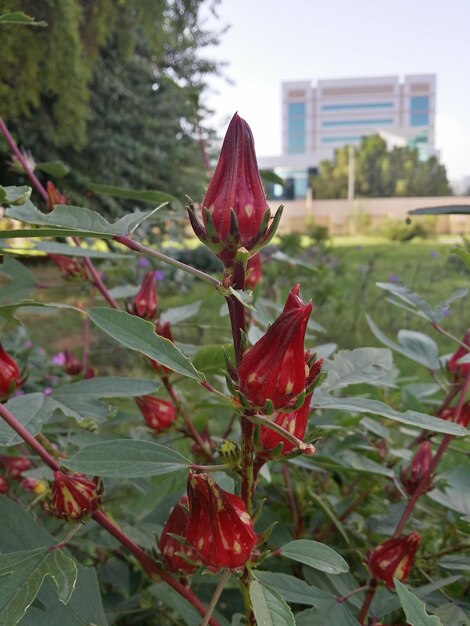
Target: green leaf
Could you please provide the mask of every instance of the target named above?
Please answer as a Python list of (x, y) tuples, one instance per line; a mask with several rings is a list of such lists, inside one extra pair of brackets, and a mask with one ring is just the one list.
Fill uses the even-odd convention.
[(456, 205), (440, 206), (420, 208), (411, 210), (408, 213), (412, 215), (470, 215), (470, 205), (461, 204), (463, 205)]
[(456, 254), (465, 264), (469, 269), (470, 267), (470, 252), (462, 248), (454, 248), (452, 252)]
[(345, 603), (338, 603), (336, 598), (323, 602), (315, 608), (306, 610), (296, 614), (296, 626), (360, 626), (358, 622), (349, 610)]
[(250, 595), (257, 626), (295, 626), (295, 621), (293, 613), (281, 596), (275, 589), (262, 584), (257, 580), (253, 580), (250, 585)]
[(267, 571), (257, 571), (256, 576), (259, 581), (275, 589), (284, 599), (287, 602), (304, 605), (316, 606), (321, 602), (327, 600), (336, 600), (335, 596), (329, 592), (313, 587), (303, 580), (287, 574)]
[(198, 313), (201, 303), (200, 299), (190, 304), (172, 308), (168, 309), (161, 314), (160, 320), (163, 324), (163, 322), (168, 322), (172, 325), (175, 325), (190, 318)]
[(272, 171), (262, 169), (264, 170), (259, 170), (260, 177), (261, 177), (264, 183), (268, 183), (275, 184), (285, 187), (285, 181), (279, 176)]
[(461, 571), (470, 572), (470, 556), (463, 554), (456, 555), (450, 555), (446, 556), (439, 560), (438, 565), (443, 568), (455, 571)]
[(170, 341), (157, 335), (153, 324), (127, 313), (103, 307), (94, 307), (89, 312), (89, 317), (98, 327), (114, 339), (126, 347), (144, 354), (172, 370), (190, 378), (200, 381), (204, 380), (204, 375), (196, 370), (190, 360)]
[(91, 191), (99, 194), (110, 195), (117, 197), (156, 204), (167, 203), (179, 203), (178, 199), (174, 196), (168, 193), (157, 190), (135, 190), (107, 185), (100, 184), (92, 182), (88, 185)]
[(10, 186), (4, 187), (0, 186), (0, 205), (4, 206), (15, 205), (21, 205), (25, 203), (30, 197), (32, 191), (31, 187), (27, 186)]
[(223, 375), (226, 368), (225, 354), (233, 355), (233, 346), (229, 344), (210, 344), (199, 347), (193, 358), (193, 364), (196, 369), (204, 373), (205, 375), (217, 373)]
[(439, 504), (464, 515), (470, 515), (470, 468), (468, 464), (461, 463), (454, 468), (439, 474), (439, 478), (445, 480), (445, 486), (441, 489), (437, 488), (427, 494), (428, 497)]
[(108, 222), (100, 213), (86, 208), (67, 205), (57, 205), (52, 212), (45, 214), (36, 209), (32, 203), (29, 201), (21, 206), (8, 208), (6, 212), (7, 217), (40, 226), (47, 226), (61, 230), (64, 235), (98, 235), (104, 238), (111, 238), (117, 235), (127, 235), (144, 219), (150, 215), (153, 211), (143, 213), (139, 211), (125, 215), (113, 223)]
[[(40, 427), (43, 421), (43, 411), (46, 401), (46, 397), (41, 393), (31, 393), (9, 399), (5, 406), (16, 418), (32, 435), (36, 435), (40, 431)], [(9, 446), (16, 445), (22, 442), (22, 438), (0, 418), (0, 446)]]
[(335, 550), (324, 544), (315, 541), (307, 540), (296, 540), (286, 544), (280, 548), (280, 553), (287, 558), (303, 563), (315, 569), (332, 574), (337, 574), (348, 571), (349, 567), (347, 563)]
[(389, 478), (393, 478), (394, 474), (393, 470), (387, 466), (381, 465), (351, 450), (346, 449), (341, 451), (338, 456), (341, 463), (353, 469), (358, 472), (387, 476)]
[(426, 613), (424, 603), (419, 600), (407, 587), (398, 580), (394, 579), (395, 588), (400, 599), (401, 605), (403, 609), (410, 626), (444, 626), (437, 616), (430, 616)]
[(353, 350), (341, 350), (335, 354), (334, 359), (326, 361), (323, 368), (328, 374), (325, 386), (330, 389), (340, 389), (348, 386), (354, 384), (366, 383), (374, 385), (389, 385), (390, 374), (393, 368), (393, 362), (390, 350), (379, 348), (360, 348)]
[(0, 555), (0, 623), (10, 626), (15, 626), (20, 620), (37, 595), (43, 584), (45, 578), (50, 576), (58, 597), (62, 603), (67, 604), (73, 592), (77, 577), (77, 568), (74, 561), (59, 550), (50, 552), (45, 546), (37, 549), (4, 554)]
[(0, 24), (11, 24), (31, 26), (43, 27), (47, 26), (47, 23), (43, 21), (36, 21), (34, 17), (29, 16), (22, 11), (18, 11), (16, 12), (12, 12), (0, 15)]
[(408, 411), (401, 413), (382, 402), (368, 398), (351, 396), (345, 397), (334, 397), (324, 393), (322, 387), (319, 387), (313, 396), (311, 404), (312, 408), (331, 409), (343, 410), (354, 413), (364, 413), (381, 416), (391, 420), (406, 424), (421, 429), (450, 434), (457, 436), (470, 436), (470, 431), (454, 423), (421, 413), (414, 411)]
[(438, 608), (434, 611), (435, 615), (441, 620), (442, 624), (446, 625), (457, 626), (470, 626), (470, 618), (457, 604), (449, 603)]
[(35, 244), (34, 250), (38, 250), (47, 253), (57, 254), (65, 256), (96, 258), (100, 258), (107, 259), (111, 258), (118, 259), (129, 258), (127, 254), (101, 251), (91, 248), (87, 248), (79, 246), (71, 246), (67, 244), (56, 242), (39, 242)]
[(3, 263), (0, 267), (0, 273), (5, 275), (9, 281), (7, 285), (0, 289), (0, 303), (15, 303), (26, 298), (37, 286), (36, 280), (31, 272), (19, 261), (9, 256), (5, 256)]
[(37, 169), (55, 178), (61, 178), (65, 176), (70, 172), (70, 168), (63, 161), (57, 160), (42, 162), (36, 163), (36, 169)]
[(67, 468), (92, 475), (98, 475), (103, 477), (130, 478), (154, 476), (185, 470), (190, 466), (190, 461), (172, 449), (155, 443), (140, 440), (120, 439), (86, 445), (73, 456), (62, 463)]
[(23, 300), (12, 304), (0, 305), (0, 315), (8, 319), (15, 318), (15, 312), (19, 309), (23, 309), (23, 312), (30, 314), (45, 314), (49, 315), (53, 313), (58, 313), (61, 309), (70, 310), (78, 313), (82, 316), (83, 310), (71, 305), (60, 303), (43, 303), (32, 300)]

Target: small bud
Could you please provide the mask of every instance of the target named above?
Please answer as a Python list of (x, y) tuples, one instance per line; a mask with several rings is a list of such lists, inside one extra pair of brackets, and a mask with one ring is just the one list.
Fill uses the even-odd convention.
[(72, 376), (77, 375), (81, 373), (83, 368), (82, 363), (70, 350), (66, 349), (63, 351), (64, 357), (64, 368), (66, 373)]
[(169, 401), (151, 396), (143, 396), (135, 398), (135, 400), (149, 428), (159, 433), (169, 429), (177, 418), (177, 412), (175, 406)]
[(414, 557), (420, 544), (421, 538), (415, 531), (408, 535), (390, 539), (374, 549), (369, 555), (367, 563), (373, 576), (385, 582), (388, 588), (393, 589), (394, 585), (393, 578), (403, 581), (407, 579), (412, 568)]
[(13, 392), (22, 385), (24, 381), (21, 378), (19, 367), (16, 363), (7, 353), (0, 343), (0, 400), (7, 399), (11, 394)]
[(140, 289), (132, 301), (127, 306), (128, 312), (141, 318), (147, 320), (152, 320), (155, 316), (157, 310), (158, 302), (155, 279), (156, 275), (156, 271), (150, 271), (145, 276)]
[(63, 205), (69, 204), (69, 198), (61, 193), (55, 185), (50, 181), (48, 181), (46, 186), (48, 197), (48, 208), (52, 211), (58, 203), (59, 204)]
[[(173, 535), (179, 536), (185, 538), (189, 518), (188, 503), (188, 499), (185, 495), (174, 507), (162, 531), (159, 542), (162, 558), (166, 565), (171, 571), (183, 573), (188, 575), (194, 572), (197, 566), (188, 561), (197, 562), (198, 556), (194, 549), (190, 546), (177, 540)], [(186, 560), (175, 553), (182, 553), (188, 558)]]
[[(306, 398), (301, 408), (295, 411), (283, 413), (281, 412), (276, 413), (272, 421), (302, 441), (305, 434), (309, 416), (311, 395)], [(283, 455), (288, 454), (295, 449), (295, 445), (277, 432), (266, 426), (261, 426), (260, 431), (260, 446), (267, 452), (271, 451), (280, 444), (282, 444), (281, 452)], [(269, 456), (269, 454), (261, 453), (262, 456)]]
[(261, 257), (259, 253), (257, 253), (249, 259), (246, 267), (246, 271), (245, 288), (248, 289), (253, 290), (256, 286), (262, 279), (262, 268)]
[(15, 480), (22, 478), (22, 472), (29, 470), (31, 467), (31, 461), (25, 457), (0, 455), (0, 463), (5, 469), (6, 473), (10, 478)]
[(253, 522), (242, 499), (221, 489), (208, 474), (190, 471), (187, 488), (189, 503), (189, 518), (186, 534), (187, 540), (196, 550), (203, 564), (213, 569), (226, 568), (240, 568), (249, 560), (257, 538), (253, 528)]
[(456, 351), (452, 355), (447, 363), (448, 370), (453, 374), (456, 379), (464, 378), (470, 370), (470, 362), (466, 363), (459, 364), (458, 361), (465, 356), (470, 352), (470, 329), (468, 329), (463, 337), (462, 342), (469, 348), (465, 349), (463, 346), (459, 346)]
[(6, 478), (2, 476), (0, 476), (0, 495), (4, 495), (4, 494), (8, 493), (9, 485), (9, 484)]
[(87, 280), (88, 278), (87, 270), (83, 259), (49, 253), (48, 256), (58, 267), (63, 277), (67, 280)]
[(98, 479), (90, 480), (85, 475), (80, 473), (66, 474), (60, 471), (55, 471), (52, 486), (52, 492), (49, 510), (52, 514), (58, 517), (63, 517), (69, 520), (81, 520), (85, 515), (94, 513), (98, 508), (100, 501), (100, 491), (98, 488)]
[(312, 308), (311, 301), (305, 305), (299, 296), (299, 284), (290, 291), (283, 311), (266, 332), (253, 346), (244, 353), (238, 369), (240, 391), (253, 406), (264, 407), (267, 401), (271, 401), (275, 410), (285, 407), (305, 389), (307, 380), (304, 351), (304, 339), (308, 321)]
[[(430, 442), (423, 442), (418, 449), (410, 464), (407, 467), (403, 468), (400, 474), (400, 480), (408, 495), (413, 495), (421, 481), (422, 477), (426, 474), (430, 466), (433, 457)], [(427, 491), (432, 488), (432, 484), (429, 482), (426, 488)]]
[[(169, 340), (169, 341), (174, 342), (171, 331), (170, 322), (162, 322), (158, 321), (155, 328), (155, 332), (157, 335)], [(156, 361), (152, 359), (149, 360), (154, 371), (158, 373), (159, 375), (164, 376), (172, 372), (169, 368), (160, 364)]]
[(28, 491), (37, 495), (42, 495), (48, 492), (48, 483), (44, 480), (39, 480), (31, 477), (27, 477), (22, 480), (20, 484), (22, 488)]

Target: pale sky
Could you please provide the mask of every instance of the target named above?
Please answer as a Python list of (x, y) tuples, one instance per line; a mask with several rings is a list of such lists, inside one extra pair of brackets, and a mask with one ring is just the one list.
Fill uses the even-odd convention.
[(229, 62), (224, 73), (234, 84), (218, 79), (212, 80), (213, 91), (206, 100), (215, 113), (215, 125), (223, 132), (232, 114), (236, 111), (249, 123), (253, 131), (258, 155), (271, 156), (281, 153), (281, 127), (280, 86), (282, 80), (311, 80), (386, 75), (433, 73), (437, 74), (436, 146), (441, 152), (441, 161), (447, 166), (449, 178), (454, 180), (470, 174), (470, 0), (221, 0), (217, 10), (220, 17), (219, 25), (230, 24), (231, 28), (221, 39), (221, 45), (210, 50), (210, 57)]

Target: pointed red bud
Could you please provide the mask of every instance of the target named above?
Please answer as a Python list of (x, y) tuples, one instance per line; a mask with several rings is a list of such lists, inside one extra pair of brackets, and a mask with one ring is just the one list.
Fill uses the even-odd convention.
[(29, 470), (31, 467), (31, 461), (27, 457), (0, 455), (0, 464), (4, 467), (7, 474), (11, 479), (22, 479), (22, 472)]
[(66, 373), (72, 376), (80, 374), (83, 368), (82, 363), (70, 350), (66, 349), (63, 352), (65, 358), (64, 367)]
[(238, 371), (240, 392), (255, 406), (264, 406), (269, 399), (276, 410), (284, 407), (304, 390), (309, 372), (304, 360), (304, 338), (308, 321), (312, 308), (311, 300), (305, 305), (299, 296), (299, 284), (290, 291), (283, 311), (271, 326), (263, 337), (244, 353)]
[(87, 514), (92, 515), (97, 509), (100, 502), (100, 490), (98, 487), (98, 479), (91, 480), (81, 473), (66, 474), (60, 471), (55, 471), (52, 486), (52, 492), (49, 510), (52, 514), (58, 517), (63, 517), (69, 520), (80, 520)]
[(0, 400), (5, 399), (20, 386), (24, 382), (21, 378), (19, 367), (3, 348), (0, 343)]
[[(400, 480), (408, 495), (413, 495), (421, 481), (422, 477), (428, 472), (433, 456), (430, 442), (423, 442), (418, 449), (410, 464), (407, 467), (403, 468), (400, 474)], [(431, 489), (432, 485), (428, 483), (427, 490)]]
[[(174, 342), (171, 331), (170, 322), (163, 322), (157, 321), (155, 329), (155, 333), (160, 336), (167, 339), (172, 342)], [(165, 366), (161, 365), (156, 361), (150, 358), (151, 367), (152, 365), (153, 370), (162, 376), (172, 372), (171, 370)]]
[(393, 578), (403, 581), (407, 579), (412, 568), (415, 555), (420, 544), (421, 538), (415, 531), (408, 535), (390, 539), (374, 549), (369, 555), (367, 564), (373, 576), (385, 582), (390, 589), (394, 588)]
[(140, 289), (132, 301), (127, 307), (128, 312), (141, 318), (147, 320), (152, 320), (155, 316), (157, 310), (158, 302), (155, 279), (156, 271), (150, 271), (145, 276)]
[(48, 208), (52, 211), (57, 204), (69, 204), (69, 198), (61, 193), (55, 185), (50, 181), (48, 181), (46, 186), (48, 197)]
[(238, 568), (242, 566), (249, 560), (257, 539), (253, 527), (253, 522), (242, 499), (221, 489), (208, 474), (190, 472), (187, 488), (190, 509), (186, 537), (188, 541), (196, 550), (203, 564), (212, 568)]
[(183, 553), (190, 561), (197, 562), (199, 559), (195, 550), (190, 546), (179, 541), (171, 535), (176, 535), (185, 538), (189, 518), (188, 499), (185, 495), (175, 506), (171, 512), (160, 536), (159, 545), (163, 561), (170, 570), (174, 572), (179, 572), (188, 575), (195, 571), (196, 566), (190, 563), (175, 553)]
[(0, 495), (3, 495), (7, 493), (9, 488), (9, 484), (6, 478), (2, 476), (0, 476)]
[(136, 398), (136, 402), (149, 428), (153, 429), (156, 433), (162, 432), (170, 428), (177, 417), (177, 412), (175, 406), (169, 401), (151, 396), (142, 396)]
[(49, 253), (48, 256), (58, 267), (63, 277), (68, 280), (87, 280), (88, 276), (86, 267), (83, 259)]
[(262, 279), (262, 268), (261, 257), (259, 253), (257, 253), (249, 259), (247, 264), (246, 271), (245, 288), (253, 290), (256, 286)]
[(463, 357), (467, 355), (470, 351), (470, 329), (468, 329), (465, 334), (462, 341), (469, 348), (465, 349), (463, 346), (459, 346), (457, 350), (453, 354), (449, 360), (447, 364), (449, 371), (454, 374), (457, 378), (461, 378), (465, 377), (470, 370), (470, 362), (466, 363), (459, 364), (458, 361)]
[[(306, 398), (301, 408), (295, 411), (283, 413), (274, 413), (274, 423), (280, 426), (299, 439), (303, 440), (307, 426), (310, 407), (311, 393)], [(261, 426), (260, 431), (260, 443), (264, 450), (268, 451), (272, 450), (282, 443), (282, 454), (288, 454), (295, 448), (294, 444), (275, 431), (266, 426)]]

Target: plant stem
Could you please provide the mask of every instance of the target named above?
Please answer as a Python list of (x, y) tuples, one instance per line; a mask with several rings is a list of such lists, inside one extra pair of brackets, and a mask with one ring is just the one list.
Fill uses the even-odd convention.
[(371, 579), (369, 586), (369, 590), (364, 600), (362, 607), (358, 616), (358, 622), (363, 626), (364, 626), (366, 621), (369, 609), (373, 599), (376, 592), (376, 587), (377, 583), (375, 579)]
[(432, 322), (432, 325), (435, 330), (447, 337), (451, 339), (462, 347), (469, 351), (470, 347), (465, 343), (444, 329), (440, 324), (436, 322)]
[(303, 533), (303, 521), (300, 517), (297, 504), (293, 490), (292, 483), (287, 463), (283, 463), (282, 468), (283, 476), (287, 491), (289, 503), (292, 515), (292, 518), (295, 530), (295, 536), (297, 539), (302, 537)]
[(366, 584), (355, 589), (342, 596), (338, 597), (337, 600), (338, 603), (342, 603), (349, 599), (351, 597), (355, 595), (360, 592), (369, 590), (369, 584)]
[(164, 263), (169, 264), (195, 276), (217, 288), (221, 287), (221, 284), (219, 280), (200, 270), (170, 257), (164, 254), (135, 241), (128, 235), (118, 235), (113, 237), (114, 240), (132, 250), (143, 254), (149, 256), (156, 258)]
[(231, 573), (229, 569), (226, 569), (222, 574), (215, 591), (209, 604), (207, 608), (206, 614), (201, 622), (200, 626), (207, 626), (221, 594), (230, 577)]

